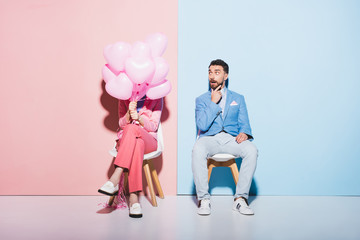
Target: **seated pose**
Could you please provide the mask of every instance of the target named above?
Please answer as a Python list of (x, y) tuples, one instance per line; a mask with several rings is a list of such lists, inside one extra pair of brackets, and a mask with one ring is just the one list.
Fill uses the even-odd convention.
[(115, 169), (111, 177), (98, 191), (99, 192), (111, 196), (115, 195), (118, 193), (121, 174), (123, 173), (124, 169), (128, 169), (128, 180), (130, 196), (129, 199), (129, 204), (130, 212), (129, 216), (137, 218), (142, 217), (142, 212), (139, 200), (139, 192), (142, 191), (142, 177), (143, 155), (155, 151), (157, 148), (157, 131), (162, 111), (163, 102), (162, 98), (154, 100), (148, 99), (145, 96), (137, 102), (126, 100), (119, 100), (119, 124), (120, 130), (118, 133), (119, 140), (117, 146), (118, 153), (114, 161)]
[(243, 96), (226, 88), (225, 84), (228, 79), (228, 74), (229, 66), (222, 60), (218, 59), (211, 62), (208, 71), (210, 90), (197, 98), (195, 111), (197, 128), (199, 129), (199, 137), (193, 148), (192, 155), (192, 168), (199, 206), (198, 215), (208, 215), (211, 213), (208, 180), (207, 158), (218, 153), (227, 153), (242, 158), (238, 181), (234, 198), (233, 210), (246, 215), (254, 215), (253, 211), (249, 206), (247, 200), (253, 176), (255, 171), (257, 159), (257, 147), (251, 142), (252, 138), (245, 101)]

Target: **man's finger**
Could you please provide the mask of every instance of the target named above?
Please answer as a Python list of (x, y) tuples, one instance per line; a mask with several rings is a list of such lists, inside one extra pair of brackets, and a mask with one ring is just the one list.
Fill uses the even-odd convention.
[(217, 91), (221, 88), (221, 85), (220, 85), (214, 90)]

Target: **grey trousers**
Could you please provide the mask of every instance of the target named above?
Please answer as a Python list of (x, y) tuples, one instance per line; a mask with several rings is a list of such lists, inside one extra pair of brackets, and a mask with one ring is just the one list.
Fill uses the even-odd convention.
[(242, 158), (240, 169), (238, 182), (236, 188), (235, 198), (240, 197), (248, 198), (250, 187), (256, 167), (258, 151), (255, 145), (251, 142), (247, 140), (239, 144), (236, 141), (234, 136), (224, 132), (220, 132), (214, 136), (205, 136), (198, 139), (195, 144), (192, 151), (192, 168), (198, 200), (206, 199), (210, 199), (208, 179), (207, 159), (213, 155), (219, 153), (226, 153), (234, 155), (237, 158)]

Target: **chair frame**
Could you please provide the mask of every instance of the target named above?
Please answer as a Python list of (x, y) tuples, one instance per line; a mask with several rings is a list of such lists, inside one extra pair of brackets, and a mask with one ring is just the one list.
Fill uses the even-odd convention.
[(235, 156), (234, 156), (230, 154), (216, 154), (211, 157), (209, 157), (207, 162), (208, 172), (208, 183), (210, 180), (211, 174), (214, 167), (229, 167), (231, 171), (235, 184), (236, 186), (238, 181), (239, 175), (239, 171), (235, 160)]

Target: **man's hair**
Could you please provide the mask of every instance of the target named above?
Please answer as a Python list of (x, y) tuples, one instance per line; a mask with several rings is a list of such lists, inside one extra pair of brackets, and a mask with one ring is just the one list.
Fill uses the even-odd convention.
[(227, 75), (229, 71), (229, 67), (227, 63), (220, 59), (218, 59), (211, 61), (210, 65), (209, 66), (210, 69), (210, 66), (217, 65), (222, 66), (224, 70), (224, 71)]

